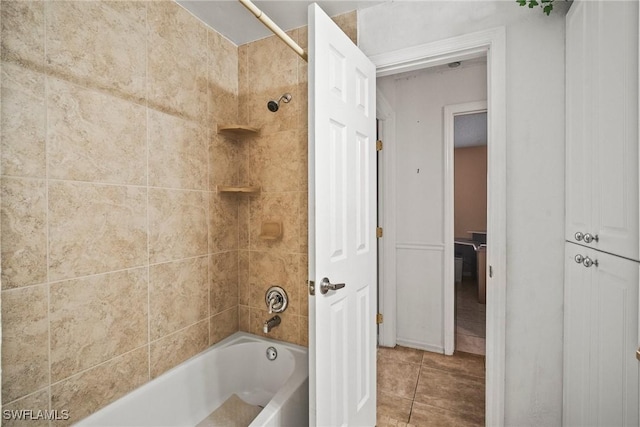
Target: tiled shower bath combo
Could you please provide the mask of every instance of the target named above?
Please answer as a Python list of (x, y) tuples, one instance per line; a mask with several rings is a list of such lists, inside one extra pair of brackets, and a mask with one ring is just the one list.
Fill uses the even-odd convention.
[[(1, 1), (2, 108), (1, 112), (2, 386), (3, 409), (68, 410), (71, 419), (53, 421), (52, 426), (75, 423), (240, 330), (263, 336), (263, 324), (270, 316), (264, 302), (265, 291), (274, 284), (285, 288), (290, 302), (280, 324), (268, 333), (269, 338), (307, 346), (307, 65), (273, 36), (237, 47), (172, 1), (73, 2)], [(217, 133), (218, 126), (231, 123), (247, 124), (260, 130), (255, 137), (238, 138)], [(253, 196), (217, 193), (218, 185), (256, 185), (262, 190)], [(282, 223), (282, 236), (275, 240), (260, 239), (261, 223), (270, 221)], [(267, 101), (289, 92), (293, 99), (274, 114), (267, 109)], [(343, 28), (355, 39), (355, 12), (337, 19)], [(288, 32), (300, 44), (306, 47), (306, 28)]]

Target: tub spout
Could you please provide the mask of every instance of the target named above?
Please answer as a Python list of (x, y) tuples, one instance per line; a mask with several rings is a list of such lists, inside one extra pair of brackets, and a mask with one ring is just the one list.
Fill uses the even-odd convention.
[(270, 332), (273, 328), (277, 326), (281, 323), (281, 319), (279, 315), (275, 315), (264, 323), (263, 330), (265, 334)]

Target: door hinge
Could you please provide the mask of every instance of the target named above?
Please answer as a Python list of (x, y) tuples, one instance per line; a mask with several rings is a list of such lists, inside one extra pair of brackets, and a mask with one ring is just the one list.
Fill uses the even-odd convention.
[(491, 265), (489, 267), (489, 277), (492, 278), (493, 276), (493, 269)]
[(377, 227), (376, 230), (376, 237), (378, 238), (382, 238), (383, 236), (383, 228), (381, 227)]
[(381, 140), (377, 140), (376, 143), (376, 150), (378, 151), (382, 151), (383, 147), (383, 142)]
[(379, 313), (377, 313), (376, 318), (376, 324), (382, 324), (383, 322), (383, 314)]

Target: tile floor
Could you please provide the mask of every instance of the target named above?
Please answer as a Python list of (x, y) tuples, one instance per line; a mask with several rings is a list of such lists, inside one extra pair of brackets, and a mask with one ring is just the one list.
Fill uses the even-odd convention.
[(478, 303), (477, 288), (477, 281), (468, 277), (464, 277), (462, 282), (456, 284), (456, 338), (455, 346), (456, 350), (469, 353), (484, 355), (485, 351), (486, 323), (486, 305)]
[(394, 348), (378, 348), (378, 356), (377, 382), (378, 388), (377, 427), (399, 426), (406, 427), (448, 427), (484, 426), (485, 357), (456, 351), (452, 357), (398, 346)]

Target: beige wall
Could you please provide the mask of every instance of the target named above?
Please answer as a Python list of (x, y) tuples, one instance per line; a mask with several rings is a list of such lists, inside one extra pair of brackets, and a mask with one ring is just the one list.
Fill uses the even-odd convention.
[(487, 215), (487, 146), (481, 146), (457, 148), (454, 151), (454, 223), (454, 237), (470, 238), (473, 236), (467, 231), (486, 231)]
[[(260, 136), (240, 142), (242, 161), (240, 180), (244, 183), (263, 187), (260, 195), (242, 198), (239, 211), (240, 233), (239, 328), (263, 336), (262, 325), (269, 318), (264, 299), (265, 292), (272, 285), (283, 286), (289, 297), (291, 306), (281, 315), (282, 324), (269, 333), (269, 337), (308, 346), (308, 296), (306, 282), (308, 274), (307, 239), (308, 231), (307, 196), (308, 183), (307, 152), (308, 115), (307, 106), (307, 64), (276, 37), (272, 36), (239, 47), (239, 117), (241, 122), (261, 129)], [(263, 221), (280, 221), (283, 225), (283, 235), (281, 239), (273, 241), (259, 239), (260, 227)], [(352, 12), (339, 16), (334, 19), (352, 39), (356, 40), (356, 13)], [(288, 92), (293, 96), (289, 104), (282, 104), (275, 114), (267, 110), (267, 102)], [(307, 44), (307, 28), (303, 27), (287, 33), (305, 49)]]
[(238, 198), (216, 195), (215, 184), (237, 182), (239, 144), (215, 134), (216, 123), (237, 121), (238, 48), (172, 2), (2, 2), (1, 219), (2, 237), (2, 409), (67, 409), (76, 421), (237, 330), (238, 230)]

